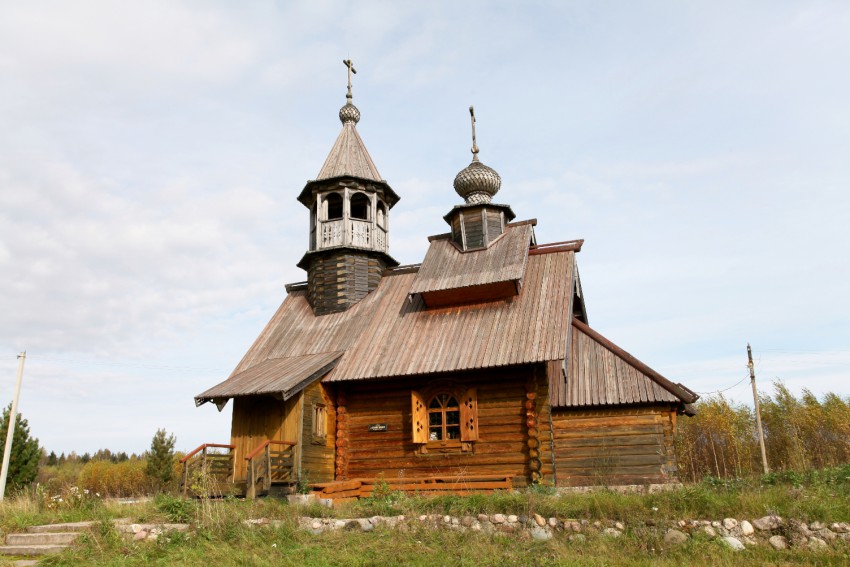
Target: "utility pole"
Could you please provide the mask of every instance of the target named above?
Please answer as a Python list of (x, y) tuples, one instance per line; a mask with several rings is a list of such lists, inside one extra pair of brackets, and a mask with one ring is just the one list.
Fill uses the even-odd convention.
[(750, 344), (747, 344), (748, 361), (748, 365), (753, 393), (757, 426), (761, 455), (763, 464), (764, 474), (769, 473), (769, 469), (766, 454), (764, 439), (763, 429), (761, 420), (759, 400), (756, 385), (753, 359)]
[(10, 460), (12, 445), (17, 413), (17, 409), (23, 374), (24, 364), (26, 357), (26, 350), (18, 355), (18, 364), (17, 377), (13, 400), (10, 410), (5, 448), (3, 455), (2, 466), (2, 470), (0, 470), (0, 502), (4, 499), (7, 478)]

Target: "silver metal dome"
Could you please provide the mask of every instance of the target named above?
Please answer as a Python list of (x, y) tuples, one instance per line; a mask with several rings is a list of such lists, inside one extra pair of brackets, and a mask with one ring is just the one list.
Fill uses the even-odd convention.
[(345, 124), (348, 122), (358, 123), (360, 119), (360, 112), (358, 108), (349, 101), (339, 110), (339, 117), (342, 123)]
[(471, 164), (458, 173), (454, 180), (454, 190), (469, 204), (489, 203), (494, 195), (499, 191), (501, 184), (501, 179), (498, 172), (478, 161), (476, 154)]

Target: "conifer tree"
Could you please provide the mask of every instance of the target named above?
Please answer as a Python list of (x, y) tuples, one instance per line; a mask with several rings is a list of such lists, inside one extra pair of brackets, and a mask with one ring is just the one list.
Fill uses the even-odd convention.
[(56, 466), (58, 463), (58, 459), (56, 453), (53, 451), (51, 451), (47, 458), (47, 460), (46, 464), (49, 466)]
[[(13, 437), (13, 441), (7, 478), (7, 491), (21, 488), (33, 482), (38, 474), (38, 464), (41, 457), (41, 450), (39, 446), (38, 439), (30, 437), (28, 422), (19, 412), (16, 416)], [(0, 427), (0, 436), (2, 440), (0, 446), (0, 458), (5, 450), (5, 441), (9, 423), (9, 416), (11, 409), (11, 404), (4, 409)]]
[(153, 479), (162, 487), (172, 480), (173, 476), (174, 450), (176, 442), (174, 435), (168, 435), (165, 429), (158, 429), (152, 440), (151, 448), (147, 456), (146, 474)]

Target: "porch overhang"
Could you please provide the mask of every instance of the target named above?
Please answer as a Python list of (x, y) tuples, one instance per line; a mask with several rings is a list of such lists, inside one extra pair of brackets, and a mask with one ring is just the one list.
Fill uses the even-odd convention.
[(214, 402), (221, 412), (229, 398), (256, 395), (278, 395), (284, 401), (292, 397), (314, 381), (323, 377), (335, 367), (343, 351), (330, 352), (282, 358), (271, 358), (254, 365), (243, 371), (232, 375), (226, 380), (200, 394), (195, 397), (196, 407), (208, 402)]

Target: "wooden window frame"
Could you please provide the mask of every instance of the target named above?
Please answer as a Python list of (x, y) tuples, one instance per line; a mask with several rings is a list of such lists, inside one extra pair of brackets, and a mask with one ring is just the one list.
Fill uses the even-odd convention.
[[(474, 452), (474, 442), (478, 440), (478, 404), (476, 388), (458, 389), (439, 388), (429, 391), (426, 396), (416, 391), (411, 391), (412, 403), (412, 429), (413, 441), (417, 446), (417, 454), (438, 453), (457, 453)], [(450, 439), (430, 440), (430, 434), (431, 430), (430, 415), (438, 409), (430, 407), (434, 399), (442, 395), (447, 395), (455, 399), (458, 405), (460, 438)], [(447, 423), (446, 408), (442, 408), (443, 419), (441, 425), (445, 434)]]
[(323, 445), (327, 443), (327, 424), (328, 414), (326, 404), (314, 403), (312, 406), (312, 443)]

